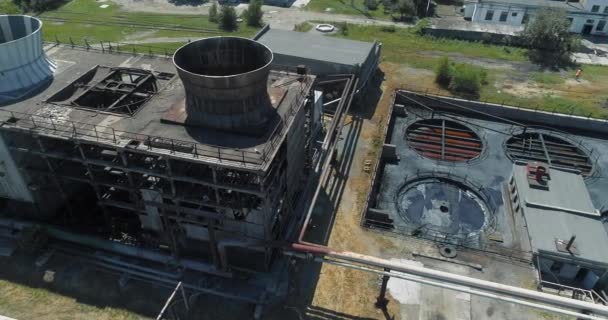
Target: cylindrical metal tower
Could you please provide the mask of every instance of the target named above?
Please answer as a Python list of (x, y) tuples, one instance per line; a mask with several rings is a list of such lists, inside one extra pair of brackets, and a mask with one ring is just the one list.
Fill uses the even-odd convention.
[(195, 41), (185, 45), (175, 52), (173, 60), (186, 92), (186, 102), (187, 122), (196, 125), (201, 125), (229, 131), (260, 133), (272, 113), (272, 106), (268, 91), (268, 77), (273, 57), (272, 51), (261, 43), (249, 39), (236, 37), (213, 37)]
[(16, 15), (0, 15), (0, 103), (22, 98), (52, 78), (55, 66), (47, 57), (43, 49), (42, 35), (41, 32), (42, 22), (38, 19), (30, 16)]

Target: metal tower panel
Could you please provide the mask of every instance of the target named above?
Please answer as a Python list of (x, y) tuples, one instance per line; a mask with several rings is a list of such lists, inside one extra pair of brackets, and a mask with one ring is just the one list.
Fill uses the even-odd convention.
[(16, 15), (0, 15), (0, 103), (18, 99), (25, 96), (45, 83), (52, 78), (55, 69), (55, 65), (46, 55), (43, 49), (42, 35), (41, 31), (42, 23), (39, 19), (30, 16)]

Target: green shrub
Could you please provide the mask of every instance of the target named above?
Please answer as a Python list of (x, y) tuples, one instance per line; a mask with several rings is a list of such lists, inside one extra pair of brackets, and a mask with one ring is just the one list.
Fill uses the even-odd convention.
[(459, 93), (474, 95), (478, 95), (481, 89), (482, 77), (484, 77), (480, 71), (473, 68), (469, 65), (463, 64), (457, 64), (454, 68), (449, 86), (449, 90)]
[(247, 9), (243, 13), (246, 21), (249, 26), (257, 27), (262, 26), (263, 22), (262, 0), (251, 0), (249, 5)]
[(424, 29), (425, 29), (431, 26), (431, 22), (428, 18), (424, 18), (424, 19), (419, 20), (414, 27), (411, 28), (411, 31), (415, 34), (420, 35), (424, 35)]
[(369, 10), (374, 11), (378, 9), (379, 5), (378, 1), (374, 0), (366, 0), (366, 6)]
[(306, 22), (302, 22), (302, 23), (294, 25), (294, 31), (303, 32), (307, 32), (311, 30), (312, 29), (312, 25), (310, 23)]
[(237, 21), (237, 15), (234, 8), (230, 6), (224, 5), (223, 5), (221, 9), (221, 13), (219, 21), (220, 23), (220, 28), (226, 31), (233, 31), (237, 30), (238, 26)]
[(435, 72), (436, 73), (435, 80), (439, 85), (446, 87), (448, 87), (451, 81), (452, 77), (452, 67), (450, 64), (449, 57), (445, 56), (440, 59), (439, 63), (436, 67)]
[(342, 35), (348, 35), (348, 23), (346, 22), (342, 22), (339, 27), (340, 31), (341, 31)]
[(385, 25), (381, 27), (381, 31), (385, 32), (389, 32), (392, 33), (396, 32), (396, 27), (393, 25)]
[(208, 18), (210, 22), (217, 23), (218, 21), (218, 9), (217, 2), (214, 1), (209, 10), (209, 13)]

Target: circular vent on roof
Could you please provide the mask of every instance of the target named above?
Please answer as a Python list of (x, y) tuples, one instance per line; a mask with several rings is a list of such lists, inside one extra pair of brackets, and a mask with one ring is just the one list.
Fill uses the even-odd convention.
[(566, 139), (550, 134), (538, 132), (528, 132), (515, 135), (508, 139), (506, 143), (506, 154), (514, 161), (518, 160), (527, 162), (532, 161), (545, 162), (552, 166), (565, 168), (580, 171), (583, 176), (587, 176), (592, 173), (593, 165), (589, 157), (582, 147), (566, 140)]
[(483, 149), (483, 144), (478, 135), (466, 126), (454, 121), (442, 119), (429, 119), (415, 122), (406, 129), (406, 139), (411, 147), (424, 157), (437, 160), (458, 162), (470, 160), (478, 157), (481, 153)]

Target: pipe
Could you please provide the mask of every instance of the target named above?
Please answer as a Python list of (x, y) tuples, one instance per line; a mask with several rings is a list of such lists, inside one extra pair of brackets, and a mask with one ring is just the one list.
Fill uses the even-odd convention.
[(416, 282), (423, 284), (466, 293), (511, 303), (515, 303), (529, 307), (553, 312), (570, 316), (577, 317), (577, 319), (604, 320), (606, 318), (588, 315), (578, 312), (561, 309), (552, 306), (529, 302), (519, 299), (491, 292), (487, 292), (482, 290), (472, 289), (468, 287), (450, 284), (442, 282), (430, 280), (405, 274), (398, 274), (390, 272), (375, 270), (368, 268), (330, 260), (320, 259), (319, 262), (321, 262), (362, 271), (368, 272), (380, 275)]
[[(332, 145), (328, 154), (326, 157), (321, 170), (321, 176), (313, 197), (310, 202), (311, 204), (306, 215), (298, 237), (298, 243), (302, 243), (314, 246), (320, 246), (315, 244), (304, 242), (303, 239), (308, 224), (310, 220), (315, 203), (322, 188), (324, 181), (329, 173), (329, 165), (331, 164), (331, 160), (335, 151), (335, 145), (336, 140)], [(330, 136), (335, 133), (338, 135), (341, 131), (344, 125), (344, 122), (342, 116), (348, 113), (353, 99), (354, 91), (352, 92), (348, 100), (344, 99), (346, 95), (345, 93), (341, 99), (340, 106), (335, 110), (339, 118), (335, 120), (341, 122), (336, 131), (337, 123), (332, 123), (332, 130), (327, 132)], [(351, 80), (355, 77), (353, 75), (345, 87), (345, 92), (350, 91), (352, 87), (356, 87), (359, 80), (355, 78), (354, 86)], [(342, 108), (343, 102), (346, 102), (346, 109), (342, 113)], [(329, 138), (327, 142), (329, 145)]]
[[(557, 306), (565, 307), (578, 310), (587, 310), (601, 315), (608, 316), (608, 307), (536, 291), (498, 283), (426, 268), (402, 264), (371, 256), (364, 255), (351, 252), (335, 252), (328, 248), (325, 251), (317, 247), (312, 247), (300, 244), (291, 245), (294, 250), (308, 254), (316, 254), (321, 256), (322, 262), (329, 263), (333, 261), (326, 258), (331, 258), (343, 261), (381, 268), (385, 268), (406, 274), (410, 276), (416, 276), (415, 281), (422, 282), (418, 277), (421, 277), (431, 282), (436, 281), (438, 286), (447, 284), (456, 285), (451, 289), (466, 292), (471, 288), (464, 290), (461, 286), (471, 287), (475, 289), (472, 293), (478, 295), (486, 294), (513, 296), (517, 303), (525, 305), (530, 305), (524, 300), (531, 300)], [(547, 309), (545, 310), (556, 312), (556, 310), (551, 310)]]
[(218, 270), (214, 266), (189, 259), (176, 259), (169, 255), (144, 249), (122, 244), (112, 241), (101, 239), (96, 237), (79, 234), (66, 231), (60, 228), (45, 224), (34, 223), (5, 218), (0, 218), (0, 226), (4, 226), (13, 229), (22, 230), (29, 227), (40, 226), (44, 229), (46, 233), (52, 237), (63, 241), (80, 244), (89, 247), (143, 259), (153, 261), (164, 264), (177, 264), (188, 269), (224, 277), (232, 277), (232, 273)]

